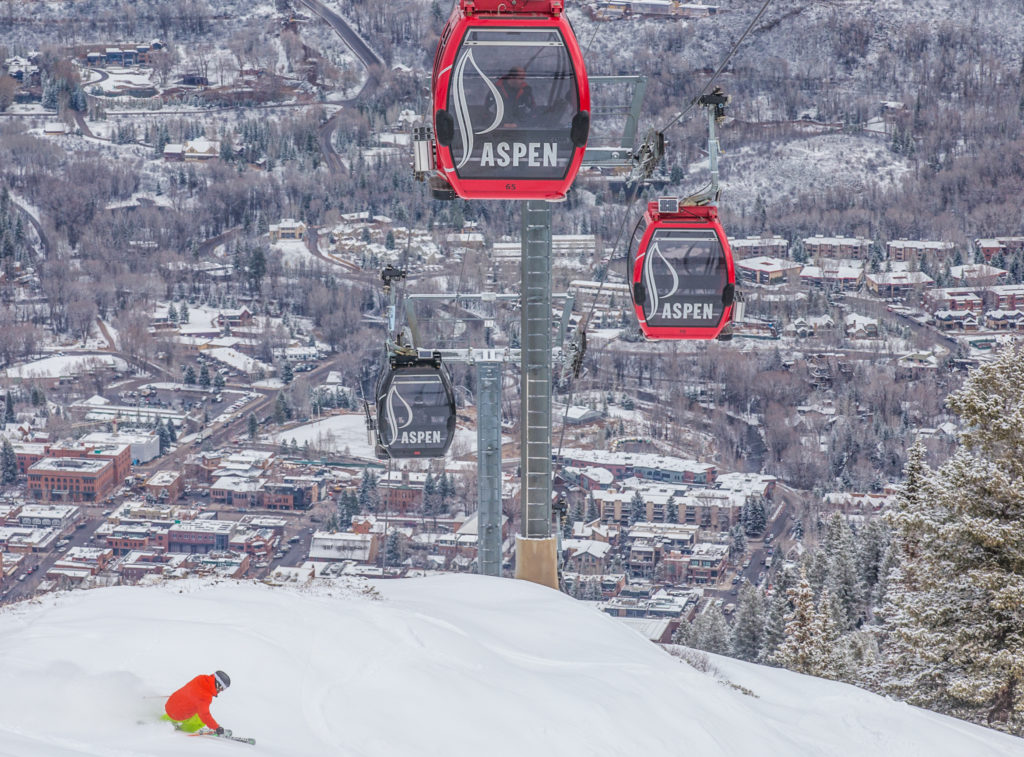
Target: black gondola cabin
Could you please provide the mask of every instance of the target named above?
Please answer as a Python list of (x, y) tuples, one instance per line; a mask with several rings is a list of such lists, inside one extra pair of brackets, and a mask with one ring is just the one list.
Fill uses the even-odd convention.
[(388, 364), (378, 381), (376, 396), (377, 422), (377, 453), (379, 457), (393, 458), (444, 457), (454, 437), (456, 418), (456, 411), (453, 388), (447, 369), (442, 365), (440, 353), (435, 353), (429, 357), (391, 355)]
[(627, 260), (627, 273), (635, 310), (642, 333), (649, 339), (712, 339), (718, 337), (731, 318), (735, 291), (735, 269), (728, 240), (718, 220), (717, 206), (712, 205), (686, 206), (676, 198), (662, 198), (648, 204), (643, 220), (643, 232), (638, 242), (634, 233)]
[(582, 54), (560, 0), (457, 0), (439, 41), (433, 68), (433, 112), (437, 173), (433, 181), (465, 199), (559, 199), (565, 196), (581, 165), (589, 131), (590, 92)]

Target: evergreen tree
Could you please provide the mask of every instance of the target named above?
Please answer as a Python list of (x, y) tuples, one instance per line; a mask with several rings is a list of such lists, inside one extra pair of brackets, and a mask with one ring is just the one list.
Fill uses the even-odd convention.
[(452, 501), (455, 495), (455, 485), (449, 472), (444, 472), (440, 477), (438, 490), (440, 501), (440, 512), (444, 513), (448, 512)]
[(897, 564), (887, 588), (885, 656), (894, 671), (888, 688), (915, 703), (1018, 734), (1024, 733), (1024, 618), (1024, 540), (1020, 523), (1024, 517), (1024, 349), (1018, 346), (1002, 348), (993, 361), (972, 372), (961, 389), (948, 397), (947, 404), (962, 420), (961, 449), (931, 476), (923, 462), (923, 450), (916, 444), (908, 457), (905, 480), (890, 518)]
[(178, 313), (172, 302), (168, 307), (168, 311), (167, 316), (169, 322), (176, 324), (178, 323)]
[(400, 541), (401, 535), (397, 528), (393, 528), (389, 533), (386, 541), (385, 558), (385, 564), (396, 566), (400, 564), (402, 560), (402, 556), (400, 548)]
[(747, 542), (742, 524), (737, 524), (729, 530), (730, 538), (730, 552), (732, 556), (741, 556), (746, 552)]
[(860, 616), (863, 593), (860, 576), (856, 562), (857, 554), (852, 532), (844, 516), (837, 512), (830, 517), (824, 547), (824, 551), (827, 558), (827, 573), (824, 585), (839, 602), (842, 609), (842, 617), (836, 619), (843, 631), (851, 630), (857, 624)]
[(294, 378), (294, 372), (292, 367), (289, 362), (285, 362), (282, 369), (281, 380), (286, 385), (290, 385)]
[(840, 599), (831, 593), (830, 589), (826, 587), (823, 591), (819, 603), (818, 611), (821, 633), (818, 640), (820, 653), (820, 668), (813, 674), (832, 680), (846, 680), (850, 675), (852, 664), (846, 639), (842, 637), (843, 623), (846, 619), (846, 612)]
[(353, 518), (360, 514), (360, 506), (356, 493), (348, 490), (344, 490), (338, 500), (339, 512), (339, 522), (342, 530), (348, 530), (351, 526)]
[(179, 306), (179, 322), (184, 324), (189, 322), (189, 314), (187, 304), (183, 299)]
[(432, 474), (428, 471), (424, 480), (422, 509), (424, 516), (428, 517), (437, 515), (436, 505), (438, 499), (436, 482)]
[(746, 534), (753, 537), (761, 535), (764, 531), (767, 525), (767, 518), (764, 500), (759, 497), (755, 499), (746, 501), (741, 512), (741, 518)]
[(196, 382), (196, 373), (194, 367), (190, 364), (186, 366), (183, 375), (183, 380), (184, 384), (189, 385), (194, 385)]
[(588, 493), (586, 515), (586, 522), (591, 523), (599, 519), (600, 515), (596, 500), (594, 498), (592, 493)]
[(785, 636), (786, 617), (792, 610), (788, 596), (787, 591), (775, 585), (767, 597), (767, 610), (759, 657), (760, 662), (775, 664), (775, 655)]
[(209, 389), (211, 385), (211, 378), (209, 370), (206, 364), (204, 362), (200, 368), (198, 380), (200, 386), (205, 389)]
[(156, 431), (159, 443), (159, 451), (161, 455), (167, 452), (170, 445), (170, 441), (166, 426), (158, 423)]
[(251, 440), (256, 440), (258, 433), (258, 421), (254, 413), (250, 413), (248, 417), (248, 434)]
[(169, 417), (166, 422), (166, 425), (169, 442), (173, 444), (177, 442), (177, 434), (172, 420)]
[(225, 379), (219, 372), (214, 375), (213, 380), (213, 385), (215, 390), (220, 391), (224, 388), (225, 384)]
[(819, 596), (828, 578), (829, 560), (825, 550), (820, 549), (813, 552), (805, 553), (802, 562), (805, 571), (815, 596)]
[(727, 655), (730, 650), (730, 630), (721, 609), (712, 601), (704, 611), (694, 619), (682, 636), (682, 642), (688, 646), (712, 653)]
[(630, 509), (628, 517), (628, 524), (631, 526), (637, 523), (646, 521), (646, 506), (639, 490), (637, 490), (634, 494), (630, 502)]
[(666, 504), (666, 512), (665, 519), (667, 523), (679, 523), (679, 514), (678, 505), (674, 497), (671, 494)]
[(377, 483), (376, 476), (366, 468), (363, 473), (360, 484), (357, 502), (361, 512), (372, 513), (377, 511), (379, 504), (379, 493), (377, 489)]
[(12, 444), (9, 439), (4, 437), (2, 447), (0, 450), (0, 481), (4, 484), (14, 484), (18, 475), (18, 467), (16, 454)]
[(279, 425), (283, 424), (290, 416), (290, 411), (282, 393), (278, 393), (275, 404), (274, 417), (275, 422)]
[(745, 584), (739, 593), (738, 604), (732, 631), (732, 655), (741, 659), (754, 662), (759, 659), (765, 635), (767, 616), (765, 598), (758, 588), (750, 584)]
[(565, 536), (567, 538), (572, 538), (573, 532), (573, 525), (577, 522), (582, 522), (584, 517), (582, 504), (578, 499), (570, 510), (567, 520)]
[(824, 658), (821, 639), (823, 634), (822, 620), (815, 606), (813, 590), (805, 572), (801, 574), (798, 586), (789, 589), (787, 593), (794, 609), (785, 617), (786, 625), (782, 642), (774, 655), (774, 662), (790, 670), (806, 674), (819, 675), (824, 666)]
[(7, 390), (5, 396), (5, 402), (4, 423), (14, 423), (16, 420), (14, 409), (14, 402), (10, 390)]
[(867, 522), (859, 535), (857, 558), (857, 563), (860, 580), (864, 589), (866, 602), (870, 610), (871, 600), (878, 601), (878, 588), (882, 573), (883, 565), (889, 551), (889, 537), (887, 528), (882, 520), (876, 518)]

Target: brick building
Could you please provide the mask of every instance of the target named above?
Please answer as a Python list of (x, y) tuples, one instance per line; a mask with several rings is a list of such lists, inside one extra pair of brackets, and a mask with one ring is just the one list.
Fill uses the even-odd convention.
[(194, 520), (187, 522), (173, 524), (167, 531), (167, 551), (172, 552), (190, 554), (204, 554), (215, 551), (228, 551), (233, 530), (238, 524), (228, 521), (206, 520)]
[(116, 478), (114, 461), (109, 459), (92, 459), (49, 457), (36, 462), (28, 470), (28, 497), (45, 502), (99, 502), (116, 489), (120, 482)]
[(154, 498), (174, 503), (181, 495), (183, 490), (183, 479), (180, 473), (176, 471), (164, 470), (156, 473), (145, 482), (144, 487), (147, 493)]
[(695, 546), (692, 553), (689, 557), (689, 566), (687, 576), (687, 582), (698, 584), (716, 584), (724, 575), (729, 547), (723, 544), (701, 543)]
[(114, 526), (105, 535), (107, 546), (113, 550), (114, 554), (119, 556), (126, 555), (135, 550), (155, 550), (166, 551), (168, 542), (168, 529), (150, 524), (140, 523), (127, 523)]

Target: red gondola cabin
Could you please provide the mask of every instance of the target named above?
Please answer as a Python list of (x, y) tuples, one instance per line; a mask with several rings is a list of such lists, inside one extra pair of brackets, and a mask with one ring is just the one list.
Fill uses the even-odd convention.
[(637, 244), (635, 235), (628, 254), (628, 270), (634, 306), (641, 330), (647, 339), (712, 339), (718, 337), (731, 319), (735, 292), (735, 269), (728, 240), (719, 222), (717, 208), (713, 205), (685, 206), (675, 198), (662, 198), (648, 204), (643, 221), (643, 233)]
[(582, 54), (560, 0), (457, 0), (440, 38), (433, 69), (433, 115), (437, 173), (431, 181), (437, 198), (447, 191), (466, 199), (562, 199), (572, 184), (581, 165), (589, 131), (590, 94)]

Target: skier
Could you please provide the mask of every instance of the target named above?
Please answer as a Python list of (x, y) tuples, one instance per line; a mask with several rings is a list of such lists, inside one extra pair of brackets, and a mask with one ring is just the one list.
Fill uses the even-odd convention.
[(172, 694), (166, 702), (164, 719), (174, 722), (176, 728), (191, 733), (198, 731), (205, 725), (219, 736), (231, 733), (218, 724), (211, 714), (209, 708), (213, 698), (230, 685), (230, 678), (225, 672), (217, 670), (213, 675), (198, 675)]

